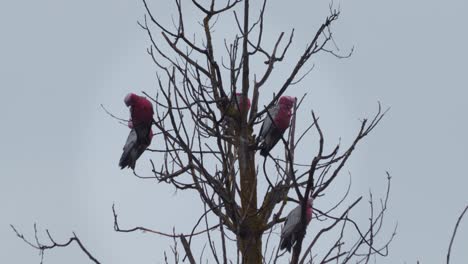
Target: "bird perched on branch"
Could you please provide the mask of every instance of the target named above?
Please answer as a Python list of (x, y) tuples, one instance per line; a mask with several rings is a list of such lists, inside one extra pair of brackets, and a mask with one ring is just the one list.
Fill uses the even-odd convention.
[(231, 101), (228, 106), (226, 110), (226, 115), (230, 117), (237, 118), (239, 118), (241, 113), (249, 111), (251, 104), (250, 99), (246, 96), (241, 93), (236, 93), (235, 97)]
[(268, 109), (267, 115), (264, 120), (257, 140), (259, 144), (259, 148), (261, 149), (260, 154), (266, 157), (280, 139), (289, 126), (292, 114), (292, 109), (296, 100), (296, 97), (286, 96), (282, 96), (276, 105)]
[(226, 107), (224, 120), (223, 124), (224, 130), (224, 134), (230, 136), (234, 135), (234, 131), (237, 123), (241, 117), (241, 113), (249, 111), (251, 104), (250, 99), (246, 96), (241, 93), (236, 93), (235, 95)]
[[(300, 204), (289, 213), (287, 217), (281, 233), (280, 248), (281, 250), (286, 249), (289, 253), (292, 247), (295, 243), (301, 230), (302, 220), (301, 222), (302, 213), (302, 209)], [(313, 212), (312, 203), (312, 198), (308, 198), (306, 205), (306, 225), (308, 225), (312, 218), (312, 210)]]
[(123, 153), (118, 164), (122, 169), (126, 167), (135, 168), (136, 161), (142, 154), (150, 144), (153, 136), (151, 128), (154, 113), (152, 104), (149, 100), (141, 96), (131, 93), (125, 97), (124, 101), (127, 107), (130, 107), (131, 120), (129, 121), (128, 125), (131, 130), (123, 149)]

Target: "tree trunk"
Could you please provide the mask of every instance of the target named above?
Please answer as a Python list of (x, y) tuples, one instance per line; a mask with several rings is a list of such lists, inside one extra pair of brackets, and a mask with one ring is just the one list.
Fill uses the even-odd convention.
[[(257, 211), (257, 176), (255, 170), (255, 151), (248, 146), (253, 145), (254, 141), (251, 134), (252, 130), (248, 128), (247, 121), (247, 113), (242, 113), (241, 123), (239, 137), (239, 149), (238, 156), (239, 160), (241, 197), (241, 217), (237, 236), (238, 240), (238, 248), (242, 255), (242, 263), (247, 264), (258, 264), (262, 263), (262, 234), (261, 227), (262, 221)], [(249, 13), (249, 0), (244, 0), (244, 30), (242, 54), (243, 59), (242, 68), (242, 92), (244, 95), (248, 94), (249, 88), (249, 58), (248, 47)]]
[(241, 135), (239, 141), (239, 158), (240, 176), (241, 198), (241, 216), (242, 218), (239, 223), (238, 242), (239, 249), (242, 255), (242, 263), (249, 264), (253, 264), (262, 263), (262, 240), (261, 242), (262, 234), (261, 230), (262, 220), (259, 214), (257, 214), (257, 179), (255, 171), (255, 152), (249, 149), (249, 143), (253, 143), (246, 127), (241, 130)]

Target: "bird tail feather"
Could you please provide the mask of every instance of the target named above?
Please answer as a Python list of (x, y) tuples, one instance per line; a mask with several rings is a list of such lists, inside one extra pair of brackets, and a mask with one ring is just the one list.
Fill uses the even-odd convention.
[(121, 157), (119, 163), (119, 167), (120, 165), (121, 169), (123, 169), (129, 166), (129, 158), (128, 160), (129, 155), (128, 155), (129, 153), (124, 152)]
[(266, 146), (262, 146), (261, 148), (260, 155), (261, 155), (265, 157), (267, 157), (269, 153), (269, 151)]
[(284, 250), (285, 249), (289, 252), (291, 251), (292, 245), (291, 238), (286, 238), (282, 239), (280, 246), (280, 250)]

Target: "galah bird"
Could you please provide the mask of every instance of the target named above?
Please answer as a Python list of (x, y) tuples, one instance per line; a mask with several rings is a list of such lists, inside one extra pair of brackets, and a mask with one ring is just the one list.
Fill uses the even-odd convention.
[(235, 99), (230, 102), (228, 106), (226, 111), (226, 115), (235, 118), (240, 117), (240, 113), (244, 111), (249, 111), (251, 104), (250, 99), (246, 96), (245, 96), (241, 93), (236, 93)]
[(268, 110), (268, 114), (263, 122), (257, 141), (259, 142), (260, 154), (263, 156), (267, 156), (271, 149), (275, 146), (289, 126), (292, 113), (292, 109), (296, 100), (296, 97), (286, 96), (281, 96), (277, 104)]
[(138, 139), (140, 142), (147, 141), (147, 144), (149, 139), (148, 135), (151, 128), (154, 113), (152, 104), (149, 100), (144, 97), (131, 93), (130, 93), (125, 97), (124, 101), (127, 107), (130, 107), (130, 111), (132, 126), (137, 132)]
[(149, 100), (141, 96), (131, 93), (130, 93), (125, 97), (124, 101), (127, 107), (130, 107), (131, 122), (130, 120), (128, 126), (132, 129), (128, 137), (125, 145), (123, 149), (124, 150), (120, 160), (119, 165), (122, 169), (126, 167), (130, 167), (134, 170), (136, 161), (150, 144), (153, 135), (151, 128), (154, 113), (152, 104)]
[[(281, 233), (280, 250), (287, 249), (288, 252), (290, 252), (292, 247), (297, 240), (297, 236), (298, 236), (301, 229), (301, 205), (299, 205), (289, 213), (287, 217)], [(312, 198), (308, 198), (306, 206), (306, 214), (307, 226), (312, 218), (312, 210), (313, 212), (312, 203)]]
[(245, 111), (245, 112), (249, 111), (251, 104), (250, 99), (246, 96), (241, 93), (236, 93), (235, 97), (230, 101), (226, 109), (225, 115), (223, 123), (224, 131), (225, 135), (233, 135), (234, 128), (236, 125), (236, 120), (240, 120), (241, 113)]

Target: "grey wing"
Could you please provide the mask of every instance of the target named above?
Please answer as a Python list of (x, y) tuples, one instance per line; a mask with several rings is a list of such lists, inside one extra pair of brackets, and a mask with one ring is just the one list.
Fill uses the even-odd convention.
[(127, 140), (123, 148), (123, 153), (119, 162), (120, 166), (123, 166), (127, 159), (127, 158), (135, 148), (137, 144), (137, 134), (135, 130), (136, 129), (132, 129), (129, 134), (127, 138)]
[(123, 151), (126, 152), (130, 151), (130, 149), (131, 149), (136, 145), (137, 141), (137, 134), (135, 130), (136, 129), (132, 129), (129, 134), (127, 138), (127, 140), (123, 148)]
[(290, 212), (284, 225), (281, 235), (281, 237), (285, 237), (296, 231), (297, 228), (301, 221), (301, 206), (299, 205), (294, 209)]
[(272, 128), (273, 124), (273, 122), (272, 118), (274, 118), (278, 112), (279, 108), (279, 107), (275, 105), (275, 106), (268, 110), (267, 116), (266, 116), (261, 128), (259, 135), (259, 139), (261, 140), (264, 139), (269, 132)]

